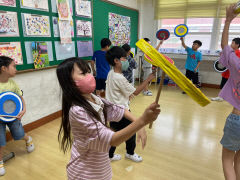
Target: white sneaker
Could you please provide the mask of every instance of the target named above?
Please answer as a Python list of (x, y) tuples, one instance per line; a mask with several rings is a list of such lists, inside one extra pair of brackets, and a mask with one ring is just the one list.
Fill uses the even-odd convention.
[(127, 153), (126, 153), (125, 157), (135, 162), (141, 162), (142, 161), (142, 157), (135, 153), (132, 155), (131, 155)]
[(27, 152), (30, 153), (34, 151), (35, 147), (33, 143), (32, 137), (30, 136), (29, 135), (29, 139), (26, 144)]
[(211, 98), (212, 101), (219, 101), (219, 102), (223, 101), (223, 98), (219, 97), (214, 97), (216, 98)]
[(112, 161), (117, 161), (121, 160), (121, 155), (119, 154), (113, 154), (115, 155), (111, 158), (109, 159)]
[(6, 175), (4, 174), (6, 173), (3, 163), (3, 161), (0, 161), (0, 176)]
[(146, 96), (152, 96), (152, 92), (150, 91), (145, 91), (142, 93)]

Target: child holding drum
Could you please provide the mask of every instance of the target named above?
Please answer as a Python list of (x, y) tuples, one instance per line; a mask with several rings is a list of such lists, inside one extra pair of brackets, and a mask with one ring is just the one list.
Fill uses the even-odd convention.
[(11, 122), (5, 122), (0, 120), (0, 176), (3, 176), (5, 173), (5, 169), (3, 163), (3, 151), (4, 147), (6, 144), (6, 127), (7, 125), (10, 130), (11, 134), (14, 140), (19, 140), (24, 139), (26, 143), (26, 148), (29, 153), (33, 151), (34, 150), (34, 146), (32, 138), (33, 137), (26, 135), (22, 126), (21, 119), (25, 113), (26, 111), (26, 106), (24, 100), (22, 96), (22, 92), (16, 83), (11, 79), (10, 78), (15, 76), (17, 70), (16, 69), (16, 65), (13, 59), (10, 58), (5, 56), (0, 56), (0, 93), (6, 92), (9, 91), (13, 92), (20, 96), (21, 99), (23, 103), (23, 109), (17, 116), (16, 120), (15, 120)]

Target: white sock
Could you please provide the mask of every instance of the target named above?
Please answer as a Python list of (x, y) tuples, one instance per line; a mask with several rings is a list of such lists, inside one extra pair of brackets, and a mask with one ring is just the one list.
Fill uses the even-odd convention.
[(32, 137), (30, 136), (28, 136), (29, 138), (27, 142), (28, 143), (30, 143), (32, 141)]

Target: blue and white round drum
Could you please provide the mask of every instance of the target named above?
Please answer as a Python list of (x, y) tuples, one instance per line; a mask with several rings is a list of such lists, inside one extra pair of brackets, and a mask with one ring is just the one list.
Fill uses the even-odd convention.
[(0, 94), (0, 120), (6, 122), (11, 122), (15, 120), (16, 120), (16, 116), (22, 111), (23, 107), (23, 103), (21, 98), (15, 93), (8, 91), (9, 92), (4, 92)]

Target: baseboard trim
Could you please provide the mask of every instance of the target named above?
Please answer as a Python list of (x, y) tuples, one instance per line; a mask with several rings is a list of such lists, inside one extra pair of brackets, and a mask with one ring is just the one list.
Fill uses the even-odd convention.
[[(27, 132), (28, 132), (41, 126), (58, 118), (61, 117), (62, 113), (62, 110), (58, 111), (47, 116), (35, 121), (25, 125), (23, 127), (26, 133)], [(6, 140), (9, 141), (13, 139), (10, 132), (7, 132), (6, 135)]]
[(220, 86), (215, 84), (202, 83), (201, 85), (202, 87), (206, 87), (211, 88), (220, 89)]

